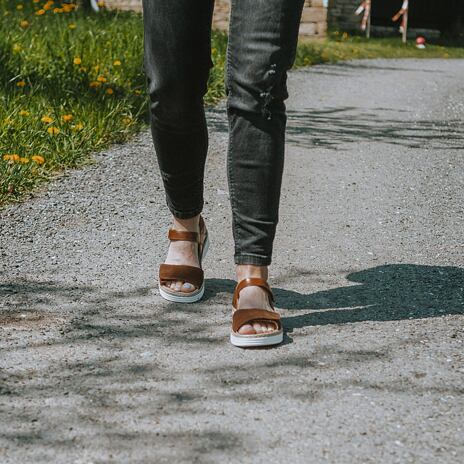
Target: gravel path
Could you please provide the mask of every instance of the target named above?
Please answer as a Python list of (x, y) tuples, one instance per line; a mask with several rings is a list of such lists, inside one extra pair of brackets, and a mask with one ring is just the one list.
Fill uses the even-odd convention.
[(320, 66), (291, 72), (287, 160), (272, 282), (287, 331), (284, 345), (271, 350), (239, 350), (228, 344), (233, 278), (230, 216), (224, 165), (227, 139), (224, 105), (210, 110), (211, 146), (207, 169), (205, 214), (214, 243), (206, 261), (207, 289), (205, 301), (191, 306), (169, 304), (159, 297), (154, 278), (166, 251), (168, 217), (149, 132), (142, 133), (128, 145), (115, 146), (97, 156), (95, 165), (60, 177), (30, 201), (0, 210), (0, 367), (0, 463), (297, 463), (461, 463), (464, 450), (464, 93), (464, 61), (374, 60)]

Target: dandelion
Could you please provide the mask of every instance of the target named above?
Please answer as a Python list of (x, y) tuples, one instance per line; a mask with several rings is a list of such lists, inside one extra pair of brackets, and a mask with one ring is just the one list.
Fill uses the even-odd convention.
[(75, 23), (70, 23), (68, 26), (68, 28), (72, 30), (76, 29), (76, 27), (77, 27)]
[(142, 91), (138, 89), (137, 88), (134, 92), (134, 94), (139, 95), (141, 95)]
[(76, 65), (80, 65), (82, 62), (81, 58), (80, 57), (76, 57), (73, 59), (73, 63)]
[(67, 13), (72, 12), (76, 7), (76, 5), (71, 3), (69, 4), (64, 4), (63, 7), (64, 12)]
[(64, 9), (63, 11), (63, 8), (54, 8), (53, 11), (55, 14), (63, 13)]
[(119, 60), (115, 60), (113, 63), (114, 66), (121, 66), (122, 62)]
[(64, 122), (68, 122), (72, 120), (73, 119), (73, 115), (71, 114), (67, 114), (62, 116), (62, 119)]
[(114, 90), (111, 88), (107, 88), (106, 91), (107, 94), (110, 95), (114, 94)]
[(51, 116), (46, 115), (41, 118), (42, 123), (49, 124), (53, 122), (53, 118), (49, 117)]
[(71, 126), (71, 129), (75, 131), (79, 131), (83, 129), (84, 127), (82, 123), (77, 123), (79, 124), (75, 124)]
[(13, 52), (15, 53), (19, 53), (22, 49), (21, 45), (17, 43), (15, 43), (12, 48)]
[(29, 158), (25, 157), (20, 157), (18, 161), (18, 162), (22, 164), (26, 164), (29, 163)]
[(18, 81), (16, 84), (16, 86), (21, 88), (25, 87), (26, 83), (24, 80), (20, 80), (22, 81)]
[(48, 128), (47, 131), (50, 135), (57, 135), (60, 131), (60, 129), (56, 127), (52, 126)]
[(87, 68), (85, 67), (81, 67), (78, 69), (82, 72), (86, 72), (87, 70)]
[(102, 85), (101, 84), (101, 83), (97, 81), (92, 81), (89, 85), (90, 88), (96, 88)]
[(4, 124), (7, 125), (11, 125), (13, 122), (14, 121), (10, 118), (8, 117), (4, 119)]
[(98, 76), (97, 81), (103, 83), (107, 82), (107, 81), (106, 77), (102, 76)]
[(132, 123), (132, 119), (130, 117), (127, 117), (123, 118), (122, 122), (126, 125), (128, 125)]
[(46, 13), (45, 9), (40, 9), (38, 10), (34, 13), (38, 16), (44, 15)]
[(17, 10), (23, 10), (24, 7), (23, 4), (18, 4), (16, 7)]
[(24, 110), (20, 110), (19, 113), (20, 116), (28, 116), (31, 114), (28, 111)]
[(45, 160), (43, 156), (39, 155), (33, 155), (32, 157), (31, 155), (31, 160), (35, 162), (36, 164), (40, 165), (44, 164)]
[(14, 161), (19, 161), (20, 157), (18, 154), (6, 154), (4, 155), (3, 156), (3, 160), (7, 161), (16, 162)]
[(29, 21), (25, 20), (21, 20), (23, 21), (20, 21), (20, 27), (24, 29), (26, 29), (30, 25)]
[(97, 5), (102, 8), (105, 6), (105, 2), (103, 1), (99, 1), (98, 0)]

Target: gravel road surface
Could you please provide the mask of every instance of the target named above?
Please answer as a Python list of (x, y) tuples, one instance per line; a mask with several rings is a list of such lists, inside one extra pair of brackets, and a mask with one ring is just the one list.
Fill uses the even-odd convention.
[(229, 345), (233, 276), (229, 202), (225, 174), (227, 127), (223, 104), (208, 111), (211, 140), (207, 170), (205, 215), (212, 238), (212, 250), (205, 262), (207, 292), (203, 302), (189, 306), (165, 302), (158, 294), (155, 277), (166, 252), (169, 218), (148, 130), (126, 145), (115, 146), (95, 156), (96, 164), (63, 175), (26, 202), (0, 210), (0, 463), (349, 463), (463, 463), (464, 442), (464, 60), (372, 60), (319, 66), (292, 72), (289, 79), (288, 144), (279, 228), (271, 279), (287, 332), (283, 346), (267, 350), (242, 350)]

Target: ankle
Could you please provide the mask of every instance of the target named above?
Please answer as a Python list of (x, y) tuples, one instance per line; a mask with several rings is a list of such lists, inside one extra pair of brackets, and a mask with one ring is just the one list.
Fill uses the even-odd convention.
[(244, 265), (236, 265), (236, 277), (238, 282), (246, 278), (260, 278), (266, 281), (268, 280), (268, 266)]
[(195, 217), (187, 219), (180, 219), (173, 216), (173, 226), (172, 224), (173, 229), (180, 231), (197, 232), (199, 232), (199, 221), (200, 215), (195, 216)]

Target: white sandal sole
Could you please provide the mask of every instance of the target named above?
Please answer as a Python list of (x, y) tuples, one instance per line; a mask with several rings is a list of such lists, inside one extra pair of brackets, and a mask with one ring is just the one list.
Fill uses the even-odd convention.
[(259, 335), (260, 334), (252, 335), (242, 335), (231, 332), (230, 336), (230, 340), (231, 344), (237, 347), (251, 347), (270, 346), (274, 345), (279, 344), (283, 341), (283, 330), (281, 330), (277, 333), (272, 335), (265, 335), (267, 334)]
[[(199, 301), (204, 295), (205, 287), (204, 283), (199, 289), (194, 292), (187, 293), (173, 292), (168, 292), (162, 288), (161, 284), (159, 284), (159, 291), (161, 296), (166, 300), (171, 302), (182, 303), (193, 303)], [(209, 236), (207, 236), (205, 240), (200, 261), (202, 263), (208, 251), (209, 247)]]

